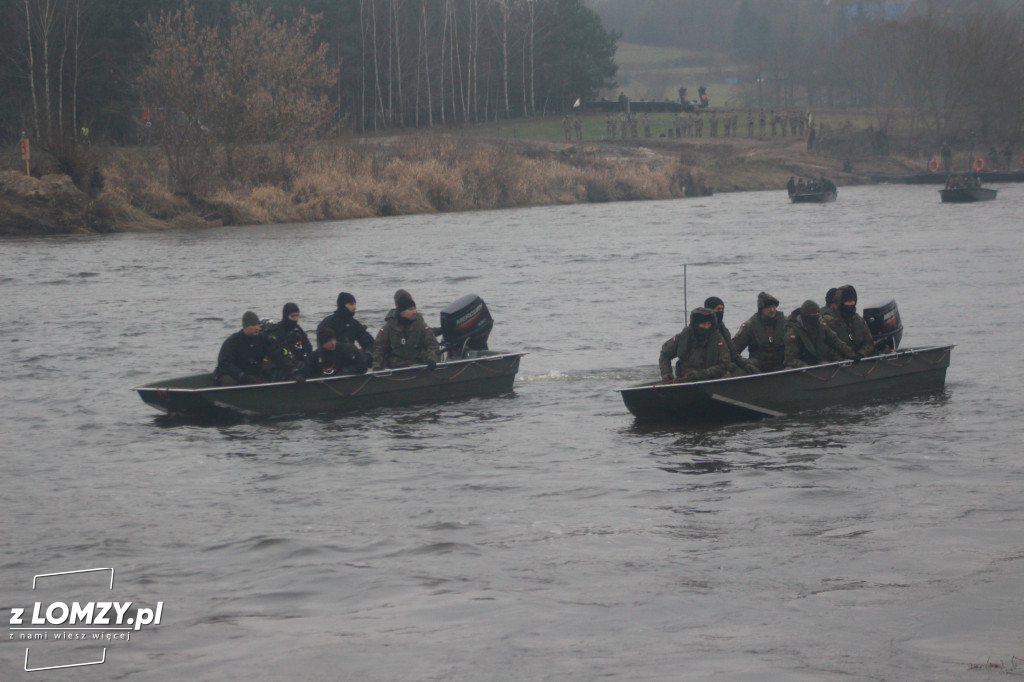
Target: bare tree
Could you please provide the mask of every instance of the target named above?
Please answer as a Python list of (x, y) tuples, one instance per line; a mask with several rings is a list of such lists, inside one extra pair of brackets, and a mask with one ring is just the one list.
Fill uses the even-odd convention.
[(511, 10), (510, 0), (492, 0), (488, 16), (490, 20), (492, 30), (497, 37), (501, 66), (501, 83), (503, 107), (503, 115), (506, 119), (511, 117), (511, 111), (509, 89), (509, 30)]
[(320, 135), (329, 123), (330, 104), (328, 94), (336, 79), (336, 71), (327, 64), (327, 45), (313, 46), (312, 40), (318, 21), (303, 11), (294, 22), (276, 22), (268, 10), (259, 13), (251, 4), (234, 4), (232, 9), (233, 21), (225, 36), (213, 28), (199, 26), (192, 5), (150, 21), (147, 27), (153, 46), (138, 83), (145, 107), (150, 107), (154, 137), (165, 150), (179, 192), (194, 194), (207, 169), (214, 141), (224, 153), (225, 169), (229, 177), (236, 175), (236, 153), (242, 145), (277, 143), (294, 146), (307, 137)]

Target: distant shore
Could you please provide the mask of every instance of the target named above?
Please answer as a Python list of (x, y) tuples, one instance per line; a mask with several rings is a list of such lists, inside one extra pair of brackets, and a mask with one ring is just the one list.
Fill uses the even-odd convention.
[(256, 159), (264, 164), (249, 177), (186, 196), (171, 192), (161, 156), (155, 148), (113, 147), (96, 150), (103, 185), (84, 193), (65, 176), (51, 174), (36, 178), (11, 170), (0, 171), (0, 236), (86, 234), (228, 225), (291, 223), (544, 205), (680, 198), (721, 192), (783, 190), (788, 177), (829, 177), (839, 186), (871, 183), (874, 176), (914, 174), (926, 170), (928, 161), (889, 154), (841, 155), (827, 149), (809, 150), (803, 138), (661, 138), (586, 141), (575, 143), (475, 138), (456, 135), (416, 134), (381, 138), (339, 141), (286, 156), (269, 149)]

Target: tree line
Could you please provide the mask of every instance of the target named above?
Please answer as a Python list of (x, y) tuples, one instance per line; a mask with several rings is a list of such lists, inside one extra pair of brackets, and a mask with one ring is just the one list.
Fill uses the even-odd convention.
[[(256, 69), (280, 66), (284, 60), (315, 60), (321, 75), (305, 81), (310, 97), (326, 103), (332, 125), (359, 133), (411, 126), (448, 125), (565, 111), (577, 97), (585, 99), (614, 83), (616, 33), (605, 29), (598, 16), (579, 0), (250, 0), (230, 3), (215, 0), (0, 0), (0, 138), (8, 140), (24, 133), (58, 157), (87, 135), (125, 141), (137, 132), (142, 109), (172, 109), (213, 122), (227, 110), (186, 111), (186, 102), (172, 103), (159, 88), (190, 70), (194, 82), (211, 89), (213, 64), (247, 71), (250, 86), (261, 78)], [(230, 65), (227, 43), (248, 40), (252, 62)], [(276, 37), (302, 41), (302, 54), (290, 45), (252, 35), (256, 31), (285, 31)], [(282, 114), (298, 89), (279, 90), (272, 102)], [(180, 40), (178, 57), (212, 61), (197, 63), (167, 61), (168, 43)], [(241, 71), (220, 77), (222, 89), (241, 83)], [(225, 118), (216, 121), (220, 132), (239, 122)], [(291, 123), (310, 122), (290, 110)], [(280, 73), (266, 73), (268, 79), (287, 77)], [(254, 104), (237, 102), (241, 112)]]

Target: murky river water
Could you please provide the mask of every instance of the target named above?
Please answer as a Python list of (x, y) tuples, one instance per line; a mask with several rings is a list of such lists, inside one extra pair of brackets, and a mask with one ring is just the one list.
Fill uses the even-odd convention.
[[(0, 654), (2, 680), (707, 680), (979, 680), (1024, 674), (1024, 589), (1023, 331), (1021, 325), (1024, 185), (1004, 186), (996, 202), (967, 206), (941, 205), (935, 187), (842, 187), (837, 204), (792, 207), (782, 192), (723, 195), (697, 200), (565, 207), (277, 227), (0, 242), (3, 499), (0, 598), (4, 613), (41, 601), (131, 600), (147, 608), (163, 601), (162, 622), (133, 632), (131, 642), (20, 641), (12, 624)], [(345, 289), (359, 298), (359, 317), (375, 331), (397, 287), (406, 287), (434, 325), (440, 308), (466, 292), (482, 295), (496, 319), (491, 348), (527, 350), (513, 396), (278, 423), (200, 426), (162, 420), (129, 389), (152, 379), (212, 369), (219, 346), (248, 308), (275, 318), (286, 300), (298, 302), (310, 330)], [(863, 303), (895, 296), (906, 326), (904, 346), (956, 343), (945, 394), (702, 430), (638, 427), (613, 389), (655, 376), (659, 345), (683, 325), (683, 263), (690, 309), (712, 294), (726, 299), (726, 323), (734, 330), (753, 312), (758, 291), (774, 293), (786, 311), (847, 281), (856, 285)], [(114, 567), (113, 590), (93, 574), (57, 580), (44, 598), (32, 588), (33, 575)], [(32, 648), (30, 667), (98, 660), (107, 647), (103, 665), (24, 673), (25, 648)]]

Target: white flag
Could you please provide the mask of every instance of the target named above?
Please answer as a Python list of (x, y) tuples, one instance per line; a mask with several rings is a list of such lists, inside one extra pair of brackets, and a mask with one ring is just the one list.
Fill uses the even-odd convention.
[(578, 97), (573, 106), (574, 110), (575, 108), (579, 108), (581, 103), (581, 99), (579, 98)]

